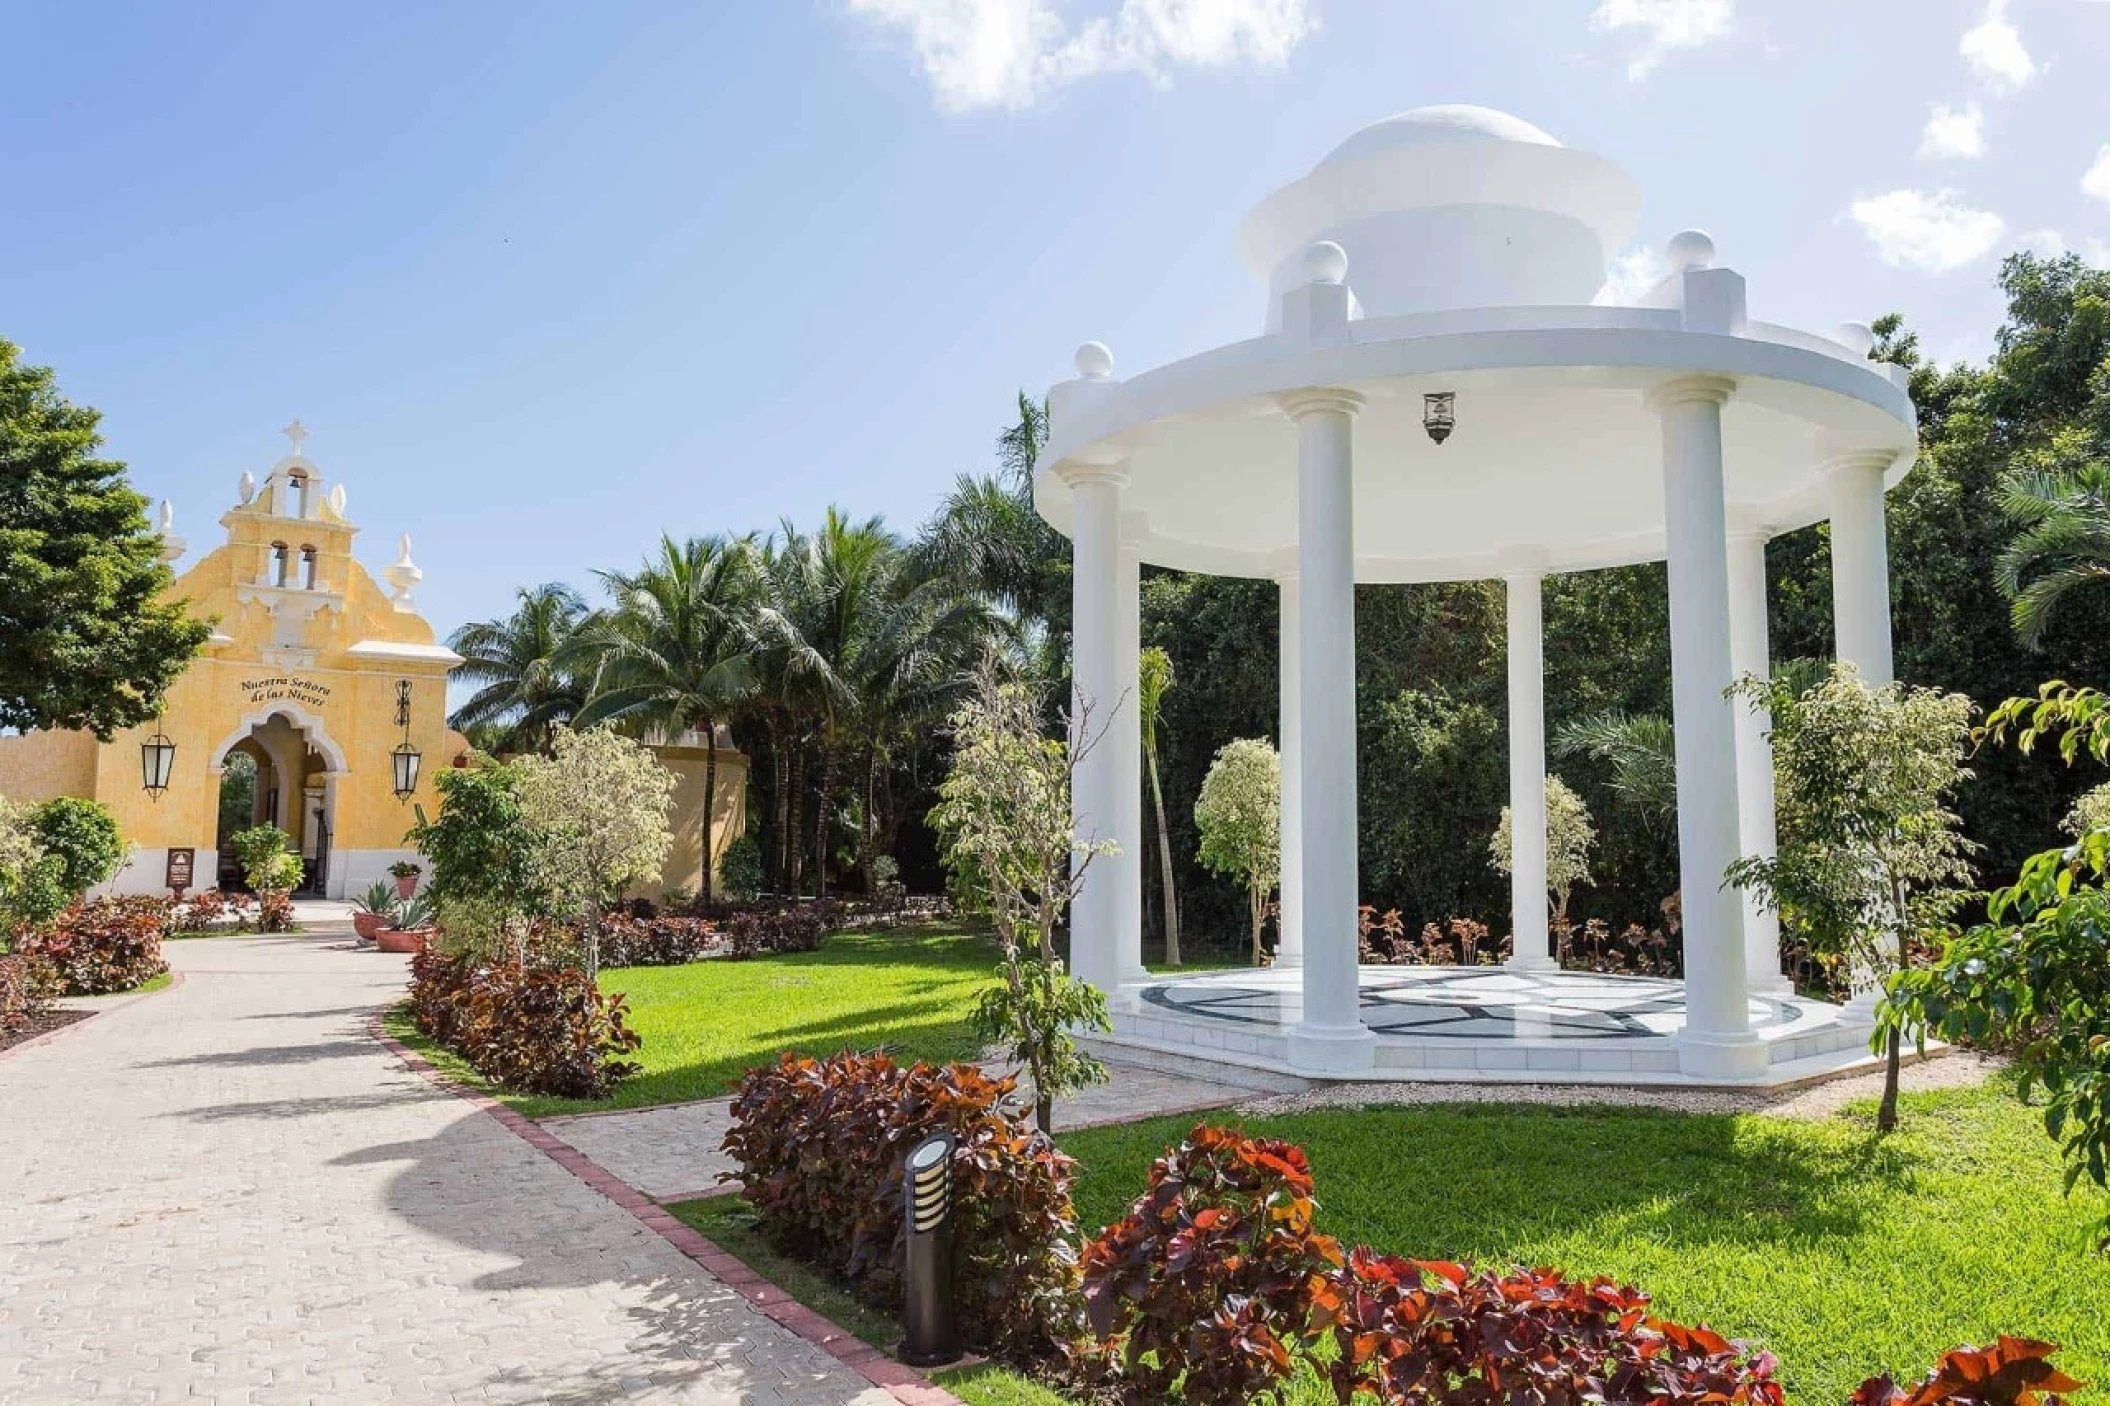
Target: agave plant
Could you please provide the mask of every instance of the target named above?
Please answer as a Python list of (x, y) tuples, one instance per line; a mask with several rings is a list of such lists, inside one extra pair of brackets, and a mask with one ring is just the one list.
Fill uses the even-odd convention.
[(355, 912), (393, 919), (400, 901), (393, 885), (377, 879), (364, 894), (351, 900)]
[(436, 917), (437, 906), (428, 894), (421, 893), (402, 903), (395, 911), (391, 925), (400, 932), (433, 928)]

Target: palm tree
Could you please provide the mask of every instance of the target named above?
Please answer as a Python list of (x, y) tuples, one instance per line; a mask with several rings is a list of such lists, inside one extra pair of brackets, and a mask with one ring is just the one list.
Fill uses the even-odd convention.
[(2110, 582), (2110, 461), (2098, 460), (2068, 470), (2032, 469), (2011, 472), (2001, 483), (1999, 506), (2019, 531), (1995, 563), (1998, 585), (2011, 598), (2013, 622), (2024, 645), (2037, 649), (2058, 607), (2076, 588)]
[(682, 543), (663, 535), (658, 556), (633, 573), (601, 572), (615, 604), (580, 625), (568, 655), (591, 667), (594, 687), (576, 720), (579, 727), (608, 723), (675, 741), (692, 730), (702, 735), (706, 756), (702, 840), (702, 898), (708, 903), (714, 895), (714, 834), (718, 728), (754, 688), (756, 565), (752, 538), (692, 538)]
[(820, 698), (841, 688), (825, 660), (808, 643), (805, 630), (819, 621), (821, 584), (818, 563), (807, 536), (786, 520), (779, 534), (765, 543), (758, 554), (759, 594), (755, 615), (758, 649), (755, 658), (756, 687), (746, 713), (757, 722), (767, 740), (773, 773), (774, 843), (769, 865), (771, 886), (780, 892), (798, 893), (804, 848), (794, 837), (801, 831), (803, 770), (811, 717)]
[(1561, 756), (1587, 756), (1611, 764), (1610, 787), (1649, 827), (1667, 832), (1675, 827), (1677, 807), (1676, 762), (1672, 722), (1654, 714), (1633, 715), (1612, 709), (1565, 725), (1555, 736), (1555, 752)]
[(488, 736), (497, 750), (548, 750), (553, 729), (571, 720), (585, 702), (585, 681), (559, 659), (587, 612), (586, 604), (572, 588), (556, 582), (516, 591), (517, 607), (509, 618), (465, 624), (450, 636), (450, 647), (464, 659), (453, 671), (454, 678), (480, 687), (448, 720), (457, 731)]
[(1018, 420), (999, 435), (997, 443), (998, 472), (988, 475), (961, 474), (940, 510), (925, 527), (916, 547), (923, 571), (949, 576), (964, 588), (979, 591), (1022, 627), (1039, 626), (1038, 640), (1059, 647), (1070, 628), (1071, 556), (1068, 541), (1039, 515), (1032, 500), (1032, 475), (1049, 430), (1046, 407), (1020, 392), (1017, 404)]
[(1156, 814), (1164, 908), (1165, 962), (1173, 967), (1181, 964), (1179, 914), (1167, 819), (1160, 779), (1158, 730), (1164, 697), (1175, 681), (1170, 657), (1162, 647), (1153, 646), (1142, 650), (1139, 660), (1138, 711), (1143, 751)]

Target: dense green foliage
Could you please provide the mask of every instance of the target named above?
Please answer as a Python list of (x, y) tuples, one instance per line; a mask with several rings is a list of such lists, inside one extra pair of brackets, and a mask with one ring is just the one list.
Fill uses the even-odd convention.
[(50, 369), (22, 365), (17, 347), (0, 338), (0, 639), (0, 727), (27, 729), (86, 728), (102, 738), (152, 718), (164, 692), (203, 645), (211, 626), (190, 618), (182, 604), (159, 599), (172, 577), (146, 513), (146, 500), (129, 487), (122, 463), (93, 457), (100, 444), (98, 413), (65, 400)]
[[(1904, 972), (1891, 985), (1881, 1019), (1887, 1028), (2014, 1049), (2024, 1095), (2043, 1089), (2045, 1127), (2066, 1155), (2068, 1190), (2084, 1177), (2100, 1191), (2110, 1191), (2110, 896), (2104, 889), (2110, 873), (2110, 829), (2095, 829), (2069, 849), (2045, 851), (2028, 861), (2014, 885), (1992, 896), (1988, 921), (1948, 941), (1933, 968)], [(2110, 1254), (2110, 1207), (2098, 1226), (2098, 1246)]]
[(78, 900), (87, 890), (112, 878), (126, 855), (116, 822), (109, 808), (97, 801), (63, 796), (43, 802), (30, 813), (29, 825), (47, 855), (56, 863), (56, 878), (66, 896)]

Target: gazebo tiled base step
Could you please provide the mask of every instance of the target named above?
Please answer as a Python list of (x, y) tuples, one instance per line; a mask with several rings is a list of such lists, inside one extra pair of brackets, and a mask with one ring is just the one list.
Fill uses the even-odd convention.
[[(1575, 973), (1519, 974), (1500, 968), (1367, 967), (1360, 972), (1362, 1019), (1375, 1036), (1372, 1067), (1352, 1076), (1360, 1080), (1638, 1084), (1693, 1087), (1722, 1083), (1681, 1073), (1678, 1032), (1684, 1021), (1683, 990), (1679, 982)], [(1297, 971), (1220, 971), (1126, 986), (1113, 1004), (1113, 1032), (1089, 1043), (1108, 1062), (1271, 1091), (1294, 1091), (1326, 1080), (1294, 1065), (1288, 1032), (1301, 1016)], [(1776, 1087), (1873, 1068), (1868, 1026), (1838, 1007), (1792, 997), (1753, 997), (1752, 1025), (1769, 1055), (1765, 1072), (1741, 1084)]]

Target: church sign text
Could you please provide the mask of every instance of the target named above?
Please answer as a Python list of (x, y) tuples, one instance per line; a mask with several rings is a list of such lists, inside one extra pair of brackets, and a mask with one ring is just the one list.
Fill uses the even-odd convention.
[(241, 681), (240, 686), (251, 704), (282, 700), (291, 700), (316, 709), (326, 705), (330, 692), (328, 686), (313, 680), (290, 676), (274, 676)]

